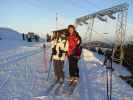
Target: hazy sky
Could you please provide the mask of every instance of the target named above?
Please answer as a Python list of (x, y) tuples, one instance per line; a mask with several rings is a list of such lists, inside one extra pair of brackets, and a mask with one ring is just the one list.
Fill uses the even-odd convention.
[(58, 27), (63, 27), (74, 22), (77, 17), (103, 9), (107, 8), (111, 6), (116, 5), (121, 3), (126, 2), (130, 4), (129, 11), (129, 18), (128, 22), (129, 26), (129, 32), (133, 31), (133, 12), (132, 14), (133, 8), (133, 0), (0, 0), (0, 27), (9, 27), (14, 29), (20, 32), (27, 32), (29, 31), (39, 33), (45, 33), (51, 31), (55, 29), (56, 22), (55, 21), (56, 11), (58, 14), (58, 19), (59, 17), (58, 23)]

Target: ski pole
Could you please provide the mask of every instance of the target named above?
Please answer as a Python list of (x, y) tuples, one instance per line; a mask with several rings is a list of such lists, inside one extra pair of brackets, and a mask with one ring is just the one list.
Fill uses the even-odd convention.
[(51, 55), (49, 68), (48, 72), (47, 81), (49, 80), (51, 70), (52, 66), (52, 59), (53, 55)]
[(113, 47), (112, 50), (112, 55), (109, 61), (110, 65), (109, 63), (110, 71), (110, 77), (109, 75), (110, 79), (110, 98), (108, 99), (112, 100), (112, 75), (113, 67), (112, 69), (113, 56), (114, 56), (113, 51)]
[(111, 58), (110, 65), (111, 68), (110, 73), (110, 100), (112, 100), (112, 70), (113, 72), (112, 67), (112, 60)]
[(110, 60), (109, 61), (106, 67), (106, 71), (107, 83), (107, 100), (112, 100), (112, 59)]
[(106, 82), (107, 90), (107, 100), (109, 100), (109, 93), (108, 88), (109, 90), (108, 83), (108, 70), (106, 65), (106, 80), (107, 84)]

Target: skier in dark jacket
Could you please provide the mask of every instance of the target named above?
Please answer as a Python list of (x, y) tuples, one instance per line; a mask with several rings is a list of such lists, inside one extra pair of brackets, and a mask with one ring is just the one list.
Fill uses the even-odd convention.
[(81, 38), (77, 32), (76, 31), (74, 26), (73, 25), (69, 25), (68, 28), (68, 39), (67, 37), (68, 45), (68, 51), (67, 49), (68, 54), (69, 66), (69, 73), (70, 77), (69, 81), (78, 81), (79, 77), (79, 74), (78, 61), (80, 57), (81, 53), (80, 42), (81, 44)]
[[(111, 50), (107, 49), (109, 50), (106, 50), (104, 55), (105, 57), (104, 62), (104, 66), (105, 64), (107, 69), (108, 68), (112, 70), (113, 72), (114, 70), (112, 67), (112, 63), (113, 51), (114, 53), (113, 49)], [(111, 66), (108, 66), (107, 64), (108, 60), (111, 64)]]

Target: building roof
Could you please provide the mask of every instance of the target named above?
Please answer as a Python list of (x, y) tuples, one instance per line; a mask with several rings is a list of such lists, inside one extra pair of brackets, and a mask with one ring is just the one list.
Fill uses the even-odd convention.
[(67, 30), (66, 28), (62, 29), (58, 29), (60, 30), (51, 31), (54, 33), (63, 32), (64, 33), (65, 32), (66, 34)]

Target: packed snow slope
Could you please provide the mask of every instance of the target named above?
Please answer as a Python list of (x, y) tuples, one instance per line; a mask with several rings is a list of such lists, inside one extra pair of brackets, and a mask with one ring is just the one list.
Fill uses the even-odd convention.
[(22, 38), (22, 34), (14, 30), (13, 29), (0, 27), (0, 51), (5, 51), (11, 49), (13, 49), (19, 47), (25, 46), (29, 46), (34, 44), (34, 42), (30, 43), (27, 43), (27, 41), (23, 41)]
[(4, 40), (20, 40), (21, 38), (21, 34), (18, 32), (12, 29), (8, 28), (4, 28), (0, 27), (0, 37)]
[[(50, 93), (46, 93), (46, 91), (51, 83), (52, 83), (53, 75), (53, 70), (52, 68), (50, 80), (46, 81), (47, 76), (48, 74), (46, 71), (47, 67), (48, 67), (46, 63), (49, 59), (50, 57), (50, 46), (48, 43), (45, 53), (42, 47), (42, 44), (35, 44), (37, 45), (28, 46), (24, 46), (6, 51), (0, 52), (0, 56), (2, 60), (0, 60), (0, 100), (107, 100), (106, 97), (106, 78), (105, 69), (102, 65), (103, 61), (103, 56), (101, 56), (88, 50), (84, 49), (82, 55), (82, 56), (79, 62), (80, 74), (80, 79), (79, 83), (75, 89), (73, 94), (70, 96), (65, 96), (61, 94), (57, 95), (55, 94), (55, 90), (58, 86), (54, 87)], [(113, 93), (112, 100), (133, 100), (133, 89), (125, 82), (118, 77), (120, 75), (129, 76), (130, 74), (125, 68), (121, 66), (114, 63), (113, 62), (113, 67), (115, 70), (113, 73)], [(68, 62), (66, 59), (64, 68), (65, 74), (67, 77), (68, 75)], [(46, 54), (44, 57), (44, 53)], [(43, 58), (48, 58), (46, 59)]]

